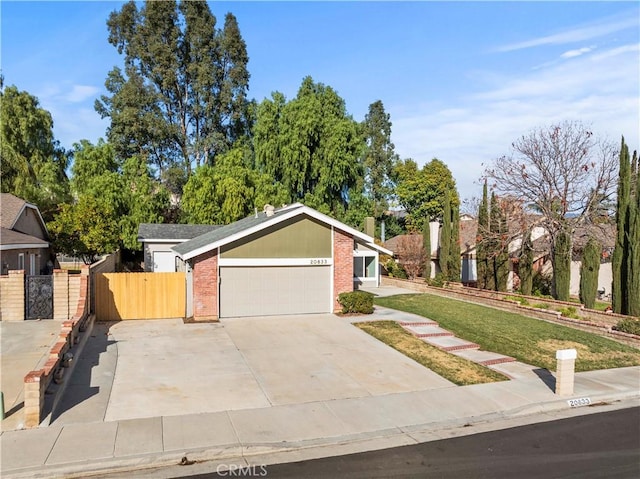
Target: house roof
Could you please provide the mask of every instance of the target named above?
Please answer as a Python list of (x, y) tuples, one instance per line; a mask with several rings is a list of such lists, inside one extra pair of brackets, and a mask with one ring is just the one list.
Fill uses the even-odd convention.
[(221, 227), (171, 248), (183, 259), (189, 259), (262, 230), (268, 227), (301, 215), (307, 215), (350, 234), (364, 242), (368, 247), (387, 254), (393, 254), (392, 252), (375, 244), (373, 238), (311, 208), (305, 206), (300, 203), (297, 203), (274, 210), (273, 215), (269, 216), (264, 212), (258, 213), (225, 226)]
[(173, 241), (180, 242), (191, 239), (212, 231), (221, 227), (220, 225), (180, 224), (156, 224), (142, 223), (139, 227), (137, 240), (140, 242), (165, 241)]
[(36, 237), (18, 232), (7, 228), (1, 227), (0, 230), (0, 250), (24, 249), (29, 248), (48, 248), (49, 244), (48, 242)]
[(17, 221), (26, 207), (34, 210), (47, 238), (48, 236), (48, 230), (37, 206), (26, 202), (26, 201), (10, 193), (0, 193), (0, 227), (5, 228), (10, 230), (14, 228)]

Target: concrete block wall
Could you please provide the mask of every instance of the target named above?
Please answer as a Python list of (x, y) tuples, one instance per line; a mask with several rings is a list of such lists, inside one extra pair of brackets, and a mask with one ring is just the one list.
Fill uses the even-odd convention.
[(334, 265), (334, 276), (333, 280), (334, 288), (334, 313), (343, 310), (337, 299), (340, 293), (353, 291), (353, 254), (354, 242), (353, 238), (340, 230), (336, 229), (334, 231), (333, 259)]
[(25, 318), (25, 275), (23, 270), (10, 270), (7, 275), (0, 277), (0, 319), (3, 321), (23, 321)]
[(215, 250), (203, 254), (195, 258), (193, 262), (193, 273), (192, 271), (194, 300), (193, 309), (193, 316), (195, 320), (209, 320), (218, 319), (218, 254)]

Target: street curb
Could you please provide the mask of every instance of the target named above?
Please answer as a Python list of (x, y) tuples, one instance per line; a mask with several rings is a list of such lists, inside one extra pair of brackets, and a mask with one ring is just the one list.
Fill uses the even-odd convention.
[(208, 448), (147, 454), (122, 458), (109, 458), (102, 461), (82, 461), (52, 466), (42, 466), (2, 472), (3, 479), (52, 478), (64, 477), (69, 479), (131, 473), (135, 471), (151, 471), (155, 469), (178, 466), (183, 456), (197, 464), (202, 463), (225, 465), (266, 465), (376, 450), (420, 443), (559, 419), (558, 414), (563, 412), (567, 417), (602, 412), (595, 406), (609, 406), (609, 410), (640, 406), (640, 391), (626, 390), (614, 395), (610, 393), (591, 395), (591, 406), (571, 408), (566, 401), (574, 396), (542, 403), (523, 406), (512, 409), (452, 420), (447, 420), (361, 433), (350, 435), (290, 442), (242, 444), (237, 443)]

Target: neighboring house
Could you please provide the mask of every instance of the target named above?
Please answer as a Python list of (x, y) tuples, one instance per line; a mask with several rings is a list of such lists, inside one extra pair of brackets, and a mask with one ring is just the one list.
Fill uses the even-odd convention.
[(352, 291), (360, 285), (379, 285), (379, 253), (392, 254), (390, 251), (375, 244), (373, 238), (311, 208), (297, 203), (277, 209), (267, 205), (264, 211), (176, 245), (172, 249), (185, 264), (184, 269), (187, 274), (187, 316), (199, 319), (226, 317), (318, 313), (328, 313), (341, 309), (336, 299), (340, 293)]
[(54, 270), (50, 252), (49, 235), (42, 217), (37, 207), (9, 193), (1, 193), (0, 198), (0, 263), (2, 276), (7, 274), (9, 270), (24, 270), (27, 275), (50, 274)]
[(144, 272), (175, 272), (179, 270), (180, 266), (180, 262), (176, 262), (177, 255), (171, 248), (179, 244), (211, 231), (220, 227), (213, 225), (160, 224), (152, 224), (144, 223), (139, 225), (138, 237), (138, 241), (143, 243), (144, 259)]

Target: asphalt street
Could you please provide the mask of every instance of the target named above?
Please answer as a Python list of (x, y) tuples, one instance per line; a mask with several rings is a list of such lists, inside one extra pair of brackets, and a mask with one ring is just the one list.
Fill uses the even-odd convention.
[(182, 477), (201, 479), (221, 477), (318, 478), (479, 478), (609, 478), (640, 478), (640, 408), (636, 407), (537, 424), (402, 447), (343, 456), (276, 465), (238, 466), (230, 465), (226, 468), (218, 466), (209, 473), (189, 476), (187, 465)]

